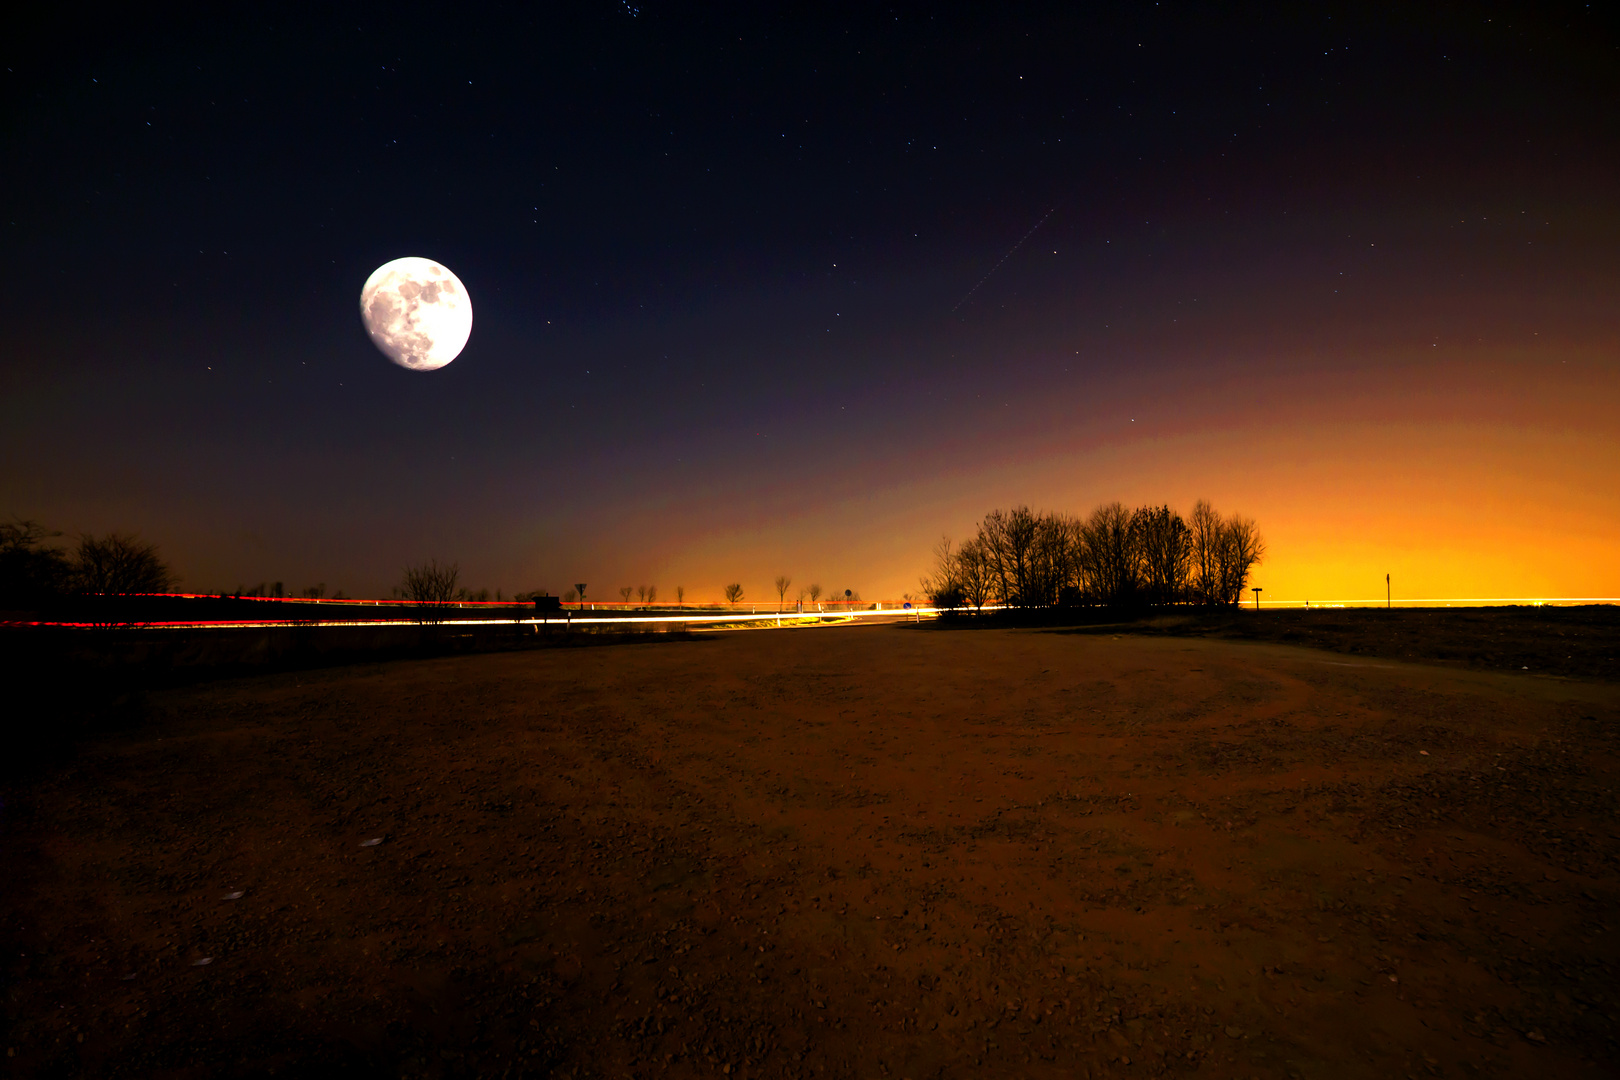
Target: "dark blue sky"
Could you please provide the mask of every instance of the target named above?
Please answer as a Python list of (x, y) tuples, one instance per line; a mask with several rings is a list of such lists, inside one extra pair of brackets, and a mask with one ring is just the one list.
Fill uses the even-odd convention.
[[(460, 560), (470, 584), (510, 589), (679, 576), (705, 595), (741, 576), (761, 595), (773, 570), (898, 592), (939, 531), (959, 532), (995, 503), (1117, 497), (1179, 500), (1207, 470), (1108, 473), (1107, 454), (1146, 436), (1179, 439), (1227, 422), (1251, 397), (1308, 410), (1310, 378), (1406, 379), (1435, 389), (1472, 364), (1501, 384), (1498, 402), (1450, 418), (1499, 424), (1555, 335), (1596, 381), (1558, 391), (1585, 401), (1612, 392), (1603, 353), (1615, 340), (1616, 36), (1588, 5), (1406, 9), (1119, 5), (1096, 11), (926, 6), (802, 10), (599, 3), (535, 10), (262, 6), (217, 20), (132, 12), (113, 22), (35, 12), (4, 43), (3, 242), (8, 283), (0, 298), (0, 510), (69, 531), (133, 528), (161, 544), (190, 588), (217, 589), (274, 579), (377, 593), (426, 556)], [(469, 347), (451, 367), (425, 376), (392, 367), (370, 346), (356, 316), (358, 289), (373, 267), (407, 253), (443, 261), (469, 286), (477, 318)], [(1055, 482), (1079, 452), (1087, 479)]]

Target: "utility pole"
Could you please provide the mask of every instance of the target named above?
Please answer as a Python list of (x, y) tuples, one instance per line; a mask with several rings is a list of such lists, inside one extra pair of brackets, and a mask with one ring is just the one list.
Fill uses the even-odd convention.
[(1389, 610), (1392, 606), (1390, 578), (1390, 574), (1386, 572), (1386, 610)]
[(1255, 610), (1259, 611), (1259, 594), (1264, 590), (1260, 587), (1253, 587), (1252, 590), (1255, 595)]

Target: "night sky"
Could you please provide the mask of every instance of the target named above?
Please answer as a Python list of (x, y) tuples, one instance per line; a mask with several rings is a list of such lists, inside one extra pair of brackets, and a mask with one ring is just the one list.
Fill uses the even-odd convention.
[[(1189, 508), (1196, 497), (1257, 518), (1272, 552), (1254, 578), (1274, 600), (1381, 598), (1386, 571), (1398, 597), (1620, 596), (1620, 48), (1600, 5), (1224, 9), (1147, 3), (1065, 13), (978, 7), (674, 6), (645, 1), (515, 9), (460, 5), (250, 6), (227, 22), (128, 11), (122, 23), (36, 12), (4, 35), (0, 325), (0, 512), (76, 533), (128, 529), (158, 543), (189, 591), (221, 591), (270, 580), (385, 596), (408, 562), (458, 560), (464, 585), (510, 591), (647, 584), (711, 601), (730, 580), (763, 601), (777, 573), (882, 600), (914, 589), (938, 535), (962, 536), (997, 505), (1084, 512), (1105, 499)], [(404, 254), (440, 260), (469, 288), (476, 319), (466, 352), (437, 373), (396, 368), (368, 341), (356, 305), (371, 270)]]

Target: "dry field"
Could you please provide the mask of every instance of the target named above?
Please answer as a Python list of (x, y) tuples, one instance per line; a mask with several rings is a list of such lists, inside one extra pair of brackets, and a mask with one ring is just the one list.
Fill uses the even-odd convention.
[(86, 743), (75, 757), (0, 790), (5, 1065), (16, 1075), (242, 1076), (319, 1074), (644, 1077), (1613, 1076), (1620, 1067), (1620, 819), (1616, 815), (1620, 685), (1374, 660), (1269, 643), (892, 625), (763, 632), (366, 665), (214, 683), (155, 694), (141, 727)]

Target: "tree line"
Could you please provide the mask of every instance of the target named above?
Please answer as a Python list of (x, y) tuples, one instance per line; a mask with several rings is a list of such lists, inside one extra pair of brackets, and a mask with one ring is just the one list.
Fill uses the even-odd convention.
[(115, 532), (99, 537), (84, 534), (73, 549), (65, 550), (48, 543), (59, 535), (29, 520), (0, 524), (0, 608), (28, 609), (56, 597), (76, 594), (118, 596), (169, 592), (176, 578), (155, 547), (132, 535)]
[(1087, 516), (1032, 512), (1027, 506), (992, 511), (979, 522), (975, 535), (958, 545), (946, 537), (935, 547), (935, 568), (921, 580), (923, 589), (936, 608), (981, 608), (988, 604), (1027, 608), (1059, 606), (1153, 607), (1185, 604), (1232, 605), (1240, 600), (1253, 569), (1265, 557), (1265, 543), (1253, 519), (1234, 514), (1224, 518), (1205, 500), (1197, 501), (1188, 520), (1167, 506), (1144, 506), (1133, 510), (1116, 501), (1098, 506)]

